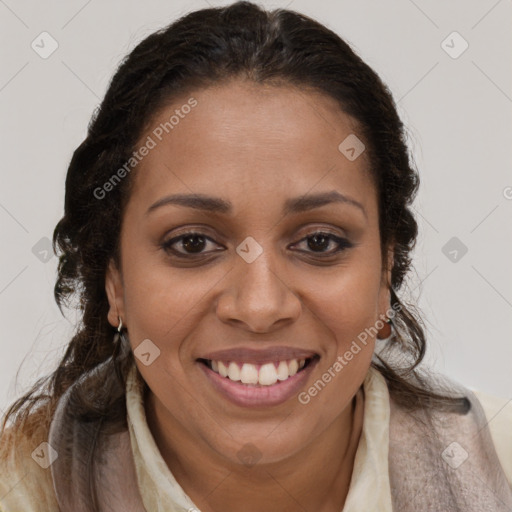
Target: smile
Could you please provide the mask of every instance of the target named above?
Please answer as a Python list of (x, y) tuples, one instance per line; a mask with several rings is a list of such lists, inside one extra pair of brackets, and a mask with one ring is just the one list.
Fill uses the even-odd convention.
[(294, 396), (304, 387), (311, 372), (320, 358), (317, 354), (310, 357), (252, 363), (244, 361), (239, 361), (201, 358), (197, 360), (210, 385), (222, 396), (238, 406), (251, 407), (264, 407), (281, 404)]
[(303, 359), (295, 359), (276, 361), (263, 364), (254, 364), (246, 362), (226, 361), (219, 361), (203, 359), (201, 361), (208, 366), (211, 370), (225, 378), (248, 385), (270, 386), (279, 381), (285, 381), (294, 375), (312, 361), (313, 357)]

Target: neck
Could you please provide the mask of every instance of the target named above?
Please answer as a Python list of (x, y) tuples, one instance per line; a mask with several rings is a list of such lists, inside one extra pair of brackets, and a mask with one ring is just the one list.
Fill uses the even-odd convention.
[(262, 510), (278, 510), (282, 512), (293, 512), (298, 509), (313, 510), (320, 512), (339, 512), (343, 508), (350, 484), (356, 451), (362, 429), (364, 409), (364, 393), (361, 387), (345, 410), (319, 435), (295, 454), (287, 459), (276, 462), (251, 465), (235, 464), (225, 458), (221, 459), (212, 449), (207, 457), (208, 449), (169, 416), (159, 417), (152, 393), (148, 394), (146, 410), (148, 424), (161, 454), (173, 475), (190, 498), (203, 512), (218, 511), (233, 512), (241, 510), (245, 512), (258, 512)]

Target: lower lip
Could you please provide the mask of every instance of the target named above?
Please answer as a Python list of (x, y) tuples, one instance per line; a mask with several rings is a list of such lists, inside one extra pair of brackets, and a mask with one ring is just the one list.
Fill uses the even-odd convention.
[(288, 400), (299, 392), (304, 385), (314, 367), (319, 360), (315, 358), (302, 370), (298, 372), (284, 381), (279, 381), (272, 385), (268, 386), (248, 385), (244, 384), (239, 381), (234, 381), (217, 373), (201, 362), (197, 363), (217, 391), (234, 404), (246, 407), (271, 406), (280, 404)]

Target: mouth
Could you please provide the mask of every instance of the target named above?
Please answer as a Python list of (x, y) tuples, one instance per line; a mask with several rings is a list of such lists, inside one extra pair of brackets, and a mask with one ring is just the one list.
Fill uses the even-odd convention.
[(274, 361), (261, 364), (239, 361), (227, 361), (199, 358), (198, 361), (215, 373), (226, 379), (249, 386), (269, 386), (286, 381), (298, 373), (305, 370), (313, 361), (319, 359), (318, 355), (299, 359), (295, 358), (287, 360)]
[(237, 359), (219, 358), (197, 358), (197, 362), (208, 382), (222, 397), (239, 406), (248, 407), (266, 407), (280, 404), (288, 400), (298, 393), (305, 385), (309, 376), (320, 359), (319, 354), (311, 354), (307, 357), (297, 357), (286, 359), (262, 360), (255, 354), (248, 357), (246, 352), (246, 357)]

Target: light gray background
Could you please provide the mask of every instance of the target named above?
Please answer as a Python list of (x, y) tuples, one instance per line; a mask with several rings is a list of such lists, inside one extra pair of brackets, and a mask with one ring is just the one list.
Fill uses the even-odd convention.
[[(415, 271), (411, 273), (408, 296), (417, 302), (424, 314), (429, 342), (427, 361), (435, 368), (474, 389), (512, 399), (512, 175), (511, 171), (512, 97), (512, 6), (510, 0), (463, 1), (380, 1), (288, 0), (281, 2), (260, 2), (267, 7), (287, 7), (310, 15), (340, 34), (382, 76), (398, 102), (399, 112), (410, 132), (410, 143), (421, 177), (420, 193), (415, 203), (421, 233), (414, 255)], [(0, 256), (0, 308), (1, 314), (0, 405), (2, 409), (39, 377), (53, 369), (72, 333), (73, 315), (62, 318), (52, 298), (57, 261), (55, 257), (44, 263), (44, 237), (49, 238), (62, 213), (65, 172), (74, 148), (83, 140), (91, 114), (99, 102), (118, 63), (141, 39), (190, 10), (230, 3), (213, 1), (28, 1), (0, 0), (0, 24), (2, 63), (0, 69), (1, 151), (0, 214), (2, 249)], [(48, 59), (42, 59), (30, 45), (44, 30), (50, 33), (60, 46)], [(455, 30), (470, 44), (467, 50), (455, 60), (440, 45)], [(454, 263), (443, 252), (444, 245), (456, 236), (469, 250)], [(460, 42), (450, 37), (446, 42), (457, 52)]]

